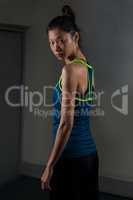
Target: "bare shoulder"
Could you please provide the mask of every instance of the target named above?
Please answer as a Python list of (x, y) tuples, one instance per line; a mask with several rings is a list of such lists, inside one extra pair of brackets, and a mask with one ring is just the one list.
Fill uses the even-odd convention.
[(80, 70), (84, 67), (80, 64), (71, 63), (71, 64), (64, 65), (62, 71), (62, 75), (65, 75), (63, 74), (67, 75), (68, 74), (70, 76), (74, 76), (74, 77), (79, 74)]

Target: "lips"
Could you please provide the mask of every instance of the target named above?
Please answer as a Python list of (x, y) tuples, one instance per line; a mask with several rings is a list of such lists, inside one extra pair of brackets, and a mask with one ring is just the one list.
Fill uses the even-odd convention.
[(60, 52), (55, 54), (58, 56), (62, 56), (63, 54), (63, 52)]
[(58, 52), (55, 54), (62, 54), (64, 52)]

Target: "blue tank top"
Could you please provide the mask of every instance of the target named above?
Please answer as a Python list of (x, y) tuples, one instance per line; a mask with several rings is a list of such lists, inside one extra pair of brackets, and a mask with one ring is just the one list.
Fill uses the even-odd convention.
[[(90, 115), (91, 107), (93, 106), (94, 98), (94, 89), (93, 85), (94, 79), (94, 70), (92, 66), (88, 64), (88, 62), (82, 59), (76, 58), (70, 62), (73, 63), (83, 64), (86, 67), (88, 68), (88, 77), (89, 77), (87, 90), (82, 98), (76, 95), (75, 100), (74, 120), (72, 129), (68, 140), (65, 146), (60, 158), (69, 158), (80, 157), (86, 155), (93, 154), (91, 153), (96, 153), (97, 149), (96, 148), (96, 144), (93, 137), (92, 137), (90, 125)], [(53, 143), (54, 143), (58, 127), (60, 122), (61, 106), (61, 98), (62, 90), (61, 83), (62, 79), (61, 75), (59, 80), (55, 86), (53, 92), (53, 103), (52, 124), (52, 138)]]

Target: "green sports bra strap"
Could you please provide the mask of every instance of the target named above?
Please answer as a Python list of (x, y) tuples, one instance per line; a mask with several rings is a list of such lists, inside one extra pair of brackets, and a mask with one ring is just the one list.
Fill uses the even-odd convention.
[(86, 60), (80, 58), (76, 58), (71, 61), (69, 62), (72, 63), (83, 64), (88, 67), (92, 69), (92, 66), (88, 64)]
[[(89, 68), (93, 71), (93, 67), (87, 63), (87, 61), (83, 59), (79, 58), (76, 58), (71, 61), (69, 62), (72, 63), (82, 64), (85, 65), (87, 68), (88, 66), (88, 70)], [(61, 83), (62, 76), (61, 75), (56, 85), (60, 85), (58, 86), (61, 88), (60, 86), (61, 86), (60, 82)], [(90, 74), (90, 70), (89, 69), (89, 74)], [(90, 86), (92, 85), (90, 84), (89, 84)], [(91, 75), (92, 75), (92, 74), (91, 73)], [(90, 82), (91, 82), (91, 81), (90, 80)]]

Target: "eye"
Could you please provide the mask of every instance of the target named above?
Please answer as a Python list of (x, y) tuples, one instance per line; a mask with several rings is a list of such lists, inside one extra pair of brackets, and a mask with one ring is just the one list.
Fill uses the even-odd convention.
[(53, 46), (54, 45), (54, 41), (50, 41), (50, 45)]
[(63, 39), (61, 39), (61, 43), (65, 43), (65, 40)]

